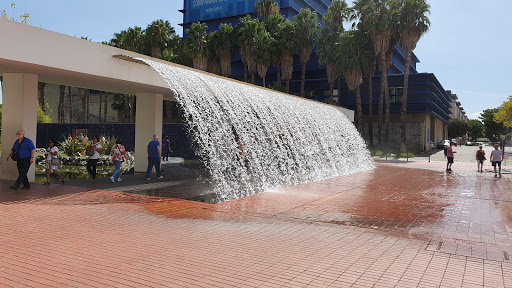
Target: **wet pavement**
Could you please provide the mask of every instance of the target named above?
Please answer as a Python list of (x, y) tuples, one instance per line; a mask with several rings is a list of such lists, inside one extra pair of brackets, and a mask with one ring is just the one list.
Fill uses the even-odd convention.
[[(55, 184), (48, 187), (34, 183), (31, 190), (11, 191), (7, 182), (0, 181), (0, 286), (5, 287), (512, 287), (512, 175), (504, 174), (502, 178), (494, 178), (493, 172), (478, 173), (473, 162), (455, 162), (452, 173), (445, 173), (445, 163), (441, 161), (378, 161), (374, 170), (281, 189), (223, 203), (211, 204), (166, 197), (126, 193), (98, 187), (77, 187)], [(157, 189), (165, 192), (174, 180), (146, 183), (134, 179), (125, 189), (142, 185), (162, 185)]]

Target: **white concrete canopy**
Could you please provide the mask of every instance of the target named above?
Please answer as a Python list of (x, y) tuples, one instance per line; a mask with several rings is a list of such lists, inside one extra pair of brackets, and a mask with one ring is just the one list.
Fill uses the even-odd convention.
[[(1, 42), (0, 47), (0, 74), (3, 78), (3, 104), (2, 127), (2, 156), (0, 160), (0, 179), (14, 179), (13, 167), (4, 165), (15, 138), (14, 129), (21, 128), (28, 132), (25, 134), (35, 142), (37, 127), (36, 119), (37, 97), (37, 81), (42, 82), (112, 92), (137, 95), (136, 128), (135, 143), (137, 159), (136, 170), (142, 172), (147, 165), (147, 157), (139, 157), (145, 154), (147, 144), (155, 133), (160, 135), (162, 131), (162, 100), (174, 100), (166, 82), (149, 65), (142, 65), (135, 58), (143, 58), (155, 61), (163, 61), (151, 57), (82, 39), (4, 19), (0, 19)], [(345, 108), (334, 106), (339, 109), (353, 122), (354, 112)], [(29, 174), (29, 179), (35, 179), (33, 166)], [(228, 79), (217, 75), (212, 76)], [(5, 112), (12, 109), (13, 113)], [(170, 65), (177, 65), (167, 62)], [(180, 66), (187, 69), (191, 68)]]

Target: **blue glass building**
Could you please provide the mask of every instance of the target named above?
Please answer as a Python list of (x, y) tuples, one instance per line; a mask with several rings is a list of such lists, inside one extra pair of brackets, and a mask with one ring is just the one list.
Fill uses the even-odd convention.
[[(410, 70), (408, 97), (408, 110), (407, 136), (408, 150), (415, 152), (429, 150), (429, 141), (436, 143), (447, 138), (447, 129), (455, 104), (450, 93), (445, 90), (433, 73), (418, 73), (416, 66), (419, 60), (413, 53)], [(184, 0), (183, 21), (181, 25), (185, 29), (189, 29), (192, 23), (199, 22), (207, 24), (209, 32), (217, 30), (220, 24), (225, 23), (236, 25), (241, 17), (249, 14), (255, 17), (255, 4), (257, 0)], [(388, 78), (390, 93), (390, 149), (398, 149), (400, 144), (400, 111), (405, 65), (405, 54), (402, 48), (398, 45), (394, 48), (392, 65), (388, 70)], [(307, 64), (305, 88), (307, 98), (313, 99), (324, 102), (329, 96), (329, 88), (325, 66), (318, 64), (318, 58), (314, 52)], [(276, 0), (280, 8), (280, 13), (290, 20), (299, 13), (300, 9), (307, 8), (317, 12), (320, 21), (329, 6), (332, 0)], [(369, 103), (368, 79), (364, 79), (361, 90), (363, 109), (363, 118), (367, 118), (370, 110), (373, 112), (374, 134), (374, 145), (377, 140), (377, 121), (380, 84), (380, 75), (378, 71), (373, 77), (373, 102)], [(348, 90), (346, 83), (342, 80), (339, 88), (336, 81), (335, 90), (335, 98), (338, 104), (353, 110), (356, 108), (355, 93)], [(300, 91), (300, 77), (301, 65), (296, 56), (293, 77), (290, 83), (290, 93), (298, 95)], [(238, 55), (233, 62), (231, 78), (242, 79), (243, 75), (243, 68)], [(275, 67), (270, 67), (267, 76), (267, 83), (277, 80)], [(365, 125), (362, 135), (368, 142), (369, 138), (367, 121), (363, 121)]]

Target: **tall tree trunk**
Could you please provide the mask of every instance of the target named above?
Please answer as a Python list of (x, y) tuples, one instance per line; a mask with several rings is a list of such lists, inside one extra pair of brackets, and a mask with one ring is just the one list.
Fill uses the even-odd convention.
[(286, 80), (286, 93), (289, 94), (290, 92), (290, 88), (289, 90), (290, 85), (289, 84), (290, 80)]
[(338, 89), (337, 101), (338, 106), (341, 106), (341, 79), (342, 75), (338, 76), (338, 86), (337, 90)]
[(279, 84), (280, 86), (281, 82), (281, 76), (280, 71), (280, 67), (279, 63), (276, 67), (277, 75), (277, 81)]
[(68, 86), (69, 103), (69, 122), (72, 123), (73, 121), (73, 107), (72, 102), (73, 104), (72, 97), (72, 91), (71, 86)]
[[(400, 122), (401, 134), (401, 144), (400, 149), (406, 150), (406, 132), (407, 114), (407, 110), (408, 88), (408, 81), (410, 70), (410, 66), (412, 51), (406, 51), (406, 59), (404, 76), (403, 95), (402, 93), (401, 106)], [(400, 152), (405, 152), (404, 150)]]
[(306, 66), (306, 62), (300, 64), (303, 66), (301, 67), (301, 86), (300, 95), (301, 97), (305, 97), (305, 82)]
[(85, 92), (83, 88), (78, 88), (78, 92), (82, 103), (82, 120), (81, 118), (82, 123), (86, 123), (87, 104), (87, 103), (85, 95)]
[(62, 85), (59, 85), (59, 89), (60, 95), (59, 95), (58, 114), (58, 122), (60, 123), (64, 123), (65, 121), (64, 107), (65, 95), (66, 86)]
[(381, 147), (382, 145), (382, 140), (383, 118), (383, 106), (384, 108), (383, 102), (385, 91), (385, 84), (387, 80), (384, 75), (388, 76), (387, 75), (387, 69), (384, 69), (385, 63), (385, 59), (382, 59), (386, 56), (383, 52), (379, 57), (379, 70), (381, 74), (380, 91), (379, 98), (378, 113), (379, 111), (378, 122), (378, 146)]
[(90, 91), (91, 90), (87, 89), (83, 92), (85, 92), (87, 105), (86, 106), (86, 123), (89, 123), (90, 115)]
[(369, 137), (370, 147), (373, 147), (373, 85), (372, 76), (370, 76), (368, 77), (369, 89), (369, 106), (368, 104), (369, 110), (369, 118), (368, 122), (369, 126), (368, 125)]
[(362, 130), (362, 103), (361, 98), (360, 85), (358, 85), (355, 90), (356, 94), (357, 115), (356, 120), (357, 118), (356, 127), (357, 129), (361, 134)]
[(244, 64), (244, 82), (248, 83), (247, 67), (247, 62), (242, 63)]
[(330, 81), (329, 84), (330, 88), (329, 93), (330, 93), (329, 104), (333, 105), (334, 103), (333, 97), (334, 95), (334, 81)]
[(46, 104), (45, 97), (45, 89), (46, 83), (40, 82), (38, 82), (39, 98), (38, 96), (39, 104), (39, 105), (43, 111), (44, 112), (46, 112), (45, 102)]
[(99, 112), (98, 116), (99, 120), (99, 123), (102, 123), (102, 112), (103, 96), (103, 92), (100, 92), (99, 97), (100, 97), (99, 102)]
[(386, 52), (385, 65), (385, 70), (386, 72), (384, 76), (385, 82), (384, 80), (385, 86), (385, 95), (386, 109), (385, 114), (386, 112), (385, 119), (385, 135), (386, 147), (389, 147), (389, 142), (390, 124), (389, 120), (390, 116), (390, 112), (389, 91), (387, 69), (391, 66), (392, 62), (392, 56), (394, 47), (389, 47), (388, 51)]
[(105, 96), (104, 109), (103, 113), (104, 113), (103, 123), (107, 123), (108, 104), (109, 93), (107, 92)]

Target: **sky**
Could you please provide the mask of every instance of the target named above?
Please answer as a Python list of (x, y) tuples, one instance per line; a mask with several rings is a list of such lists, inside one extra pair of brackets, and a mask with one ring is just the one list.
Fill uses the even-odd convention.
[[(470, 119), (477, 119), (482, 110), (499, 107), (512, 93), (512, 57), (510, 56), (512, 44), (512, 17), (508, 16), (512, 8), (512, 0), (426, 0), (431, 7), (429, 16), (431, 24), (429, 31), (420, 39), (414, 52), (420, 61), (417, 66), (418, 72), (434, 73), (445, 90), (450, 90), (457, 95), (460, 102)], [(184, 29), (177, 25), (182, 23), (183, 17), (179, 10), (183, 8), (183, 0), (153, 0), (147, 1), (123, 0), (94, 0), (80, 1), (58, 0), (0, 0), (0, 10), (5, 10), (9, 17), (29, 13), (29, 24), (34, 26), (77, 37), (87, 37), (93, 41), (98, 42), (110, 40), (114, 33), (136, 25), (144, 28), (155, 19), (167, 19), (181, 36)], [(11, 2), (16, 4), (14, 11), (10, 7)], [(0, 103), (2, 103), (2, 95), (0, 90)]]

